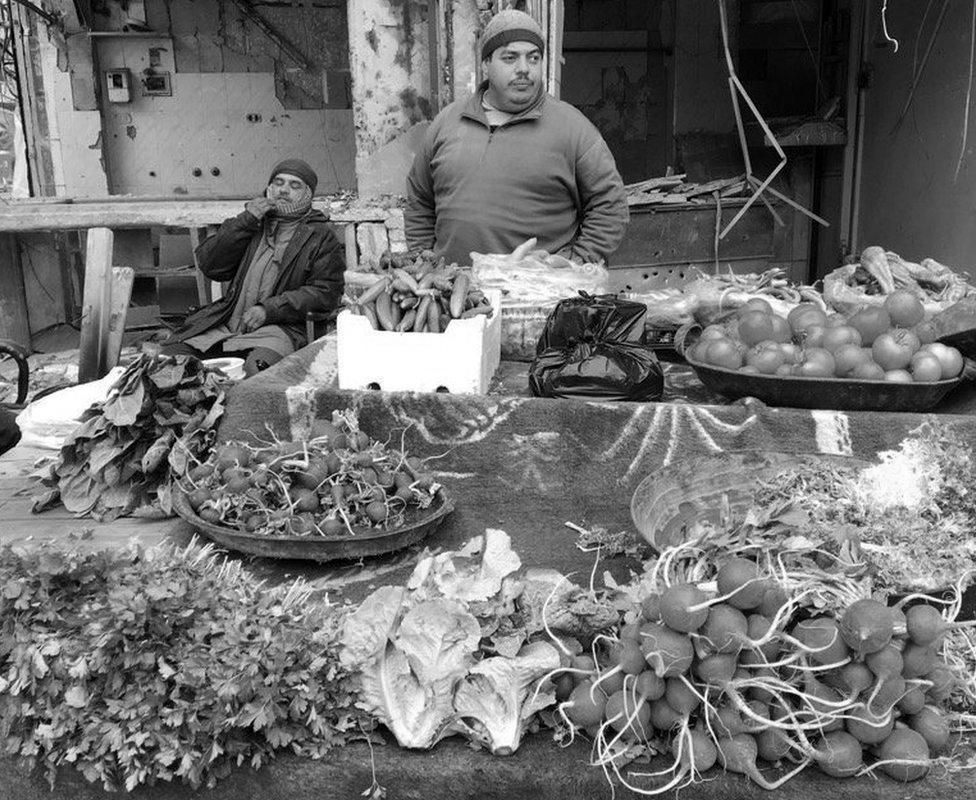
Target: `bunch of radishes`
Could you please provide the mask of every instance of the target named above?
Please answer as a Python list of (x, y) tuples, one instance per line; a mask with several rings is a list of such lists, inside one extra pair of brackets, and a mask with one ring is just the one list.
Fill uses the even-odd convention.
[[(581, 730), (594, 739), (593, 761), (637, 793), (653, 795), (690, 783), (715, 765), (745, 775), (764, 788), (775, 788), (812, 763), (829, 775), (843, 777), (881, 771), (902, 782), (920, 779), (944, 750), (951, 732), (945, 703), (965, 676), (945, 662), (943, 636), (967, 623), (951, 623), (960, 604), (913, 595), (894, 607), (856, 594), (861, 585), (832, 576), (834, 607), (822, 608), (822, 577), (785, 566), (782, 558), (752, 553), (755, 559), (733, 554), (704, 569), (700, 556), (682, 576), (655, 570), (652, 590), (644, 596), (639, 613), (610, 637), (597, 637), (590, 655), (575, 655), (559, 640), (567, 659), (555, 680), (559, 715), (572, 734)], [(637, 745), (673, 756), (673, 763), (657, 772), (620, 772)], [(782, 767), (774, 779), (764, 776), (756, 761)], [(948, 607), (943, 613), (928, 601)], [(673, 561), (674, 552), (661, 557)]]

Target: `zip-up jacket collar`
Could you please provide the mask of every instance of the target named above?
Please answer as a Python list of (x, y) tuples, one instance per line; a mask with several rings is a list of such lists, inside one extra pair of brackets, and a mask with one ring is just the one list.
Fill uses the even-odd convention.
[[(478, 122), (486, 127), (492, 127), (488, 121), (482, 102), (483, 96), (489, 85), (487, 79), (480, 84), (475, 92), (467, 101), (461, 113), (462, 117)], [(534, 120), (541, 118), (547, 95), (546, 91), (541, 91), (533, 104), (504, 123), (505, 126), (525, 121)]]

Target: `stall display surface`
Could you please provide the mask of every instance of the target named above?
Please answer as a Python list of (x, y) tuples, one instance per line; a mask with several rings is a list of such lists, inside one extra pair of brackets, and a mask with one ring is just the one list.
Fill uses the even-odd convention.
[[(722, 404), (705, 390), (688, 366), (664, 363), (666, 390), (661, 403), (602, 402), (537, 398), (529, 396), (526, 363), (504, 361), (487, 395), (463, 395), (340, 390), (336, 383), (336, 347), (334, 338), (326, 337), (231, 390), (219, 435), (224, 440), (266, 436), (265, 423), (280, 437), (301, 438), (317, 419), (327, 418), (336, 409), (355, 407), (363, 430), (403, 435), (404, 447), (421, 458), (430, 458), (436, 479), (448, 487), (457, 509), (427, 541), (429, 547), (455, 547), (491, 525), (516, 535), (524, 563), (569, 572), (585, 569), (588, 562), (572, 545), (573, 534), (562, 526), (567, 521), (614, 530), (631, 530), (630, 499), (637, 486), (650, 472), (698, 456), (746, 449), (866, 457), (897, 446), (906, 435), (933, 417), (976, 448), (976, 394), (965, 383), (938, 406), (938, 415), (915, 413), (853, 412), (776, 408), (751, 400)], [(353, 582), (344, 587), (350, 599), (358, 599), (362, 588)], [(410, 561), (390, 572), (390, 581), (413, 566)]]
[[(433, 553), (457, 549), (487, 527), (507, 530), (524, 566), (554, 569), (562, 573), (589, 574), (595, 554), (582, 552), (564, 521), (614, 530), (632, 530), (630, 500), (640, 483), (654, 470), (680, 469), (702, 457), (738, 451), (765, 450), (873, 459), (878, 451), (896, 448), (904, 437), (933, 420), (959, 441), (976, 448), (971, 398), (962, 388), (940, 414), (848, 412), (775, 408), (751, 401), (719, 406), (685, 366), (667, 365), (668, 390), (662, 403), (609, 403), (527, 397), (524, 364), (504, 363), (488, 395), (465, 395), (348, 391), (337, 388), (335, 338), (325, 338), (283, 360), (269, 370), (230, 389), (219, 435), (221, 441), (276, 436), (299, 440), (336, 409), (355, 408), (364, 431), (401, 436), (404, 448), (427, 460), (439, 482), (448, 487), (457, 509), (423, 544)], [(430, 751), (412, 752), (391, 746), (370, 748), (359, 743), (337, 748), (319, 762), (284, 754), (259, 772), (238, 769), (207, 793), (217, 800), (224, 797), (303, 798), (359, 796), (374, 786), (386, 787), (386, 797), (611, 797), (602, 772), (590, 766), (590, 745), (582, 740), (562, 749), (543, 731), (527, 737), (517, 752), (505, 759), (474, 750), (461, 741), (443, 741)], [(354, 564), (310, 566), (257, 558), (247, 562), (248, 570), (275, 583), (300, 574), (315, 588), (356, 604), (377, 587), (403, 585), (422, 555), (409, 548), (393, 558), (367, 559)], [(830, 794), (840, 798), (943, 798), (948, 791), (965, 798), (976, 793), (976, 778), (969, 772), (946, 774), (934, 769), (928, 778), (905, 787), (886, 778), (831, 779), (811, 769), (791, 780), (781, 796), (809, 798)], [(59, 771), (53, 794), (39, 773), (27, 773), (8, 758), (0, 759), (0, 781), (12, 798), (105, 798), (112, 796), (67, 767)], [(740, 776), (714, 770), (703, 783), (684, 788), (683, 796), (720, 800), (756, 795), (759, 790)], [(159, 785), (139, 791), (159, 800), (191, 798), (198, 793), (183, 785)], [(632, 558), (604, 558), (597, 567), (622, 581), (637, 564)], [(637, 796), (618, 788), (617, 797)]]

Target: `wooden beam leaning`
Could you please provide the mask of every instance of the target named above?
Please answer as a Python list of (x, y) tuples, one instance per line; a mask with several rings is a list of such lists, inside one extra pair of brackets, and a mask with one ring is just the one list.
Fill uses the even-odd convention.
[(212, 301), (211, 283), (201, 271), (197, 257), (196, 252), (200, 244), (207, 235), (207, 228), (191, 227), (189, 233), (195, 268), (195, 274), (198, 296), (198, 306), (201, 307), (208, 304)]
[(110, 294), (110, 301), (106, 340), (104, 371), (107, 372), (116, 366), (119, 360), (134, 278), (134, 270), (130, 267), (114, 267), (111, 271)]
[(105, 228), (93, 228), (88, 231), (87, 239), (79, 353), (79, 384), (96, 380), (105, 374), (107, 339), (111, 300), (111, 277), (114, 237), (112, 230)]

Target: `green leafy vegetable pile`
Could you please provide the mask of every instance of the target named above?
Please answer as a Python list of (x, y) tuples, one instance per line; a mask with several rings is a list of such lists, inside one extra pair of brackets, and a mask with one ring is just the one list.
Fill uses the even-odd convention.
[(33, 511), (40, 511), (60, 502), (71, 512), (107, 520), (129, 514), (143, 506), (157, 506), (167, 515), (171, 514), (171, 473), (184, 474), (188, 459), (197, 457), (209, 448), (217, 422), (224, 411), (224, 383), (221, 373), (204, 367), (198, 359), (184, 356), (172, 357), (144, 354), (127, 367), (105, 402), (93, 405), (81, 416), (81, 423), (64, 442), (56, 465), (43, 482), (49, 489), (34, 499)]
[(280, 747), (314, 758), (370, 728), (366, 717), (354, 709), (347, 670), (338, 662), (339, 638), (346, 612), (314, 596), (305, 583), (268, 589), (232, 563), (216, 559), (211, 549), (192, 544), (184, 549), (85, 554), (42, 548), (23, 553), (6, 546), (0, 552), (0, 735), (9, 753), (44, 765), (52, 785), (57, 767), (73, 763), (86, 777), (110, 790), (181, 778), (193, 786), (212, 786), (237, 764), (261, 765)]

